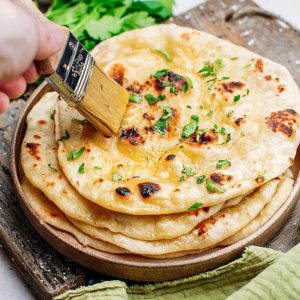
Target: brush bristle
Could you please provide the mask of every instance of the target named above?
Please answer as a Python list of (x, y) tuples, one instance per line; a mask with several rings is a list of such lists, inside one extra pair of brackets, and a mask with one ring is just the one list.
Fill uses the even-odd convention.
[(93, 123), (93, 125), (100, 129), (107, 135), (111, 135), (112, 131), (115, 135), (118, 131), (128, 103), (129, 97), (129, 93), (122, 87), (108, 76), (99, 68), (95, 65), (84, 99), (80, 103), (76, 108)]

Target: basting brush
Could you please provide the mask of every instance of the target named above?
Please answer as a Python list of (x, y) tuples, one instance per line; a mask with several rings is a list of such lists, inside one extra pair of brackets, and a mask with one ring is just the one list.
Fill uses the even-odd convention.
[[(36, 62), (37, 67), (40, 74), (45, 75), (46, 80), (53, 88), (70, 106), (74, 107), (96, 127), (100, 129), (104, 134), (110, 136), (118, 132), (122, 118), (123, 118), (129, 98), (128, 92), (107, 75), (96, 65), (94, 60), (90, 54), (73, 35), (67, 28), (61, 27), (66, 34), (66, 42), (64, 47), (56, 54), (44, 61), (40, 61)], [(36, 7), (31, 0), (18, 0), (14, 2), (29, 12), (33, 17), (43, 21), (50, 22)]]

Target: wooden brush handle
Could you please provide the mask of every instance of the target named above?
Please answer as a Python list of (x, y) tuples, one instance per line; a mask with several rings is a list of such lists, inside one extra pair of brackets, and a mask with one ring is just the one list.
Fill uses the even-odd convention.
[[(47, 59), (42, 61), (36, 61), (35, 64), (39, 73), (43, 75), (49, 75), (55, 72), (60, 61), (64, 46), (62, 49)], [(12, 0), (15, 4), (25, 10), (36, 20), (40, 22), (53, 23), (45, 17), (34, 4), (31, 0)], [(54, 24), (59, 27), (60, 27), (63, 32), (64, 32), (66, 36), (66, 41), (67, 39), (69, 34), (69, 30), (65, 27)]]

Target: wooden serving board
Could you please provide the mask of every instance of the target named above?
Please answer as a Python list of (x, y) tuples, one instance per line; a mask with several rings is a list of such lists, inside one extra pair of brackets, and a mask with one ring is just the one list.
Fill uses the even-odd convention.
[[(68, 289), (109, 279), (108, 277), (88, 270), (70, 261), (51, 248), (34, 230), (27, 220), (20, 207), (12, 182), (9, 166), (10, 140), (19, 109), (21, 111), (25, 101), (21, 99), (13, 103), (9, 111), (0, 117), (0, 237), (6, 250), (13, 260), (16, 267), (34, 294), (41, 299), (50, 299), (55, 295), (59, 294)], [(220, 37), (246, 47), (253, 51), (285, 65), (292, 73), (299, 86), (300, 84), (300, 33), (284, 21), (262, 10), (251, 1), (221, 0), (210, 0), (205, 3), (170, 21), (180, 25), (187, 26), (206, 31)], [(267, 246), (277, 250), (286, 251), (296, 244), (296, 232), (297, 222), (300, 216), (300, 202), (295, 208), (290, 218), (281, 231)]]

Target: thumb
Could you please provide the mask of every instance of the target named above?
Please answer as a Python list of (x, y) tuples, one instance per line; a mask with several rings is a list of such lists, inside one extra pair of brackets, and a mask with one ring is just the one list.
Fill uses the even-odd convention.
[(48, 58), (60, 50), (64, 45), (67, 39), (68, 35), (68, 31), (67, 29), (49, 21), (39, 21), (36, 27), (37, 29), (38, 40), (38, 44), (37, 51), (35, 57), (36, 60), (43, 60)]

